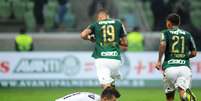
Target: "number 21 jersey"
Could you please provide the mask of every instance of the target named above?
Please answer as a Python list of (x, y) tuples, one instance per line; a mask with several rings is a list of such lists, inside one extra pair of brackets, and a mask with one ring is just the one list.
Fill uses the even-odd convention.
[(169, 67), (183, 66), (187, 66), (190, 67), (189, 58), (189, 52), (197, 49), (196, 48), (196, 47), (193, 39), (190, 33), (186, 31), (182, 30), (178, 28), (173, 28), (175, 29), (171, 29), (163, 31), (162, 35), (161, 36), (161, 41), (163, 41), (167, 44), (166, 45), (165, 57), (163, 65), (163, 69), (165, 69)]

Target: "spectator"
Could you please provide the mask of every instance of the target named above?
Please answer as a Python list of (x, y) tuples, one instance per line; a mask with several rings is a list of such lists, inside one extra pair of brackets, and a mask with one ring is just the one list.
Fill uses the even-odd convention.
[(33, 0), (34, 4), (34, 8), (33, 11), (34, 9), (33, 13), (34, 11), (34, 16), (36, 23), (36, 30), (39, 31), (43, 31), (44, 30), (43, 26), (44, 28), (44, 15), (43, 13), (44, 5), (49, 1), (45, 0)]
[(16, 36), (15, 43), (15, 50), (18, 51), (22, 52), (23, 51), (32, 51), (33, 49), (33, 42), (32, 37), (26, 34), (26, 30), (23, 28), (21, 28), (19, 33), (20, 34)]
[(128, 33), (127, 40), (128, 38), (128, 51), (135, 52), (144, 51), (144, 39), (143, 35), (139, 32), (139, 27), (134, 27), (133, 30), (133, 32)]
[(117, 8), (113, 0), (93, 0), (89, 7), (88, 14), (91, 18), (92, 17), (96, 14), (94, 13), (100, 9), (104, 9), (102, 8), (107, 9), (109, 10), (109, 13), (111, 18), (116, 18), (118, 14)]
[(59, 29), (62, 29), (64, 22), (65, 18), (65, 14), (66, 15), (68, 10), (66, 4), (67, 6), (68, 0), (58, 0), (59, 5), (58, 10), (57, 22), (58, 24)]
[(124, 19), (127, 25), (126, 24), (125, 28), (126, 26), (128, 31), (132, 31), (134, 27), (139, 26), (138, 22), (139, 20), (136, 15), (135, 12), (134, 13), (132, 9), (130, 9), (129, 8), (128, 13), (125, 14), (123, 19)]
[(167, 16), (170, 11), (170, 9), (169, 9), (164, 1), (165, 0), (151, 0), (151, 9), (154, 17), (154, 21), (153, 30), (155, 31), (159, 31), (165, 28), (165, 23), (164, 25)]
[(190, 14), (191, 2), (188, 0), (169, 0), (168, 5), (171, 10), (172, 13), (177, 13), (180, 17), (181, 15), (181, 28), (182, 28), (192, 33), (192, 35), (195, 39), (196, 47), (197, 45), (197, 50), (201, 50), (201, 44), (200, 44), (201, 42), (200, 37), (201, 39), (201, 35), (197, 33), (200, 33), (201, 31), (197, 30), (199, 29), (195, 27), (192, 22)]
[(95, 13), (98, 9), (105, 8), (106, 8), (106, 0), (93, 0), (91, 4), (90, 5), (88, 14), (91, 18), (92, 17), (96, 14)]

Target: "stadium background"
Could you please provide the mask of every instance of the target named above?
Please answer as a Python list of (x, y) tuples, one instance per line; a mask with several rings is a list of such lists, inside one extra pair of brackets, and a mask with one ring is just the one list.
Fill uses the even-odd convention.
[[(183, 20), (182, 27), (192, 33), (199, 51), (201, 50), (201, 29), (201, 20), (199, 19), (201, 16), (201, 0), (69, 0), (62, 6), (62, 0), (0, 0), (0, 81), (0, 101), (36, 101), (53, 101), (57, 98), (70, 93), (78, 91), (88, 91), (100, 94), (101, 90), (97, 82), (93, 60), (90, 55), (94, 45), (92, 43), (81, 40), (78, 33), (92, 21), (94, 21), (94, 14), (97, 9), (102, 7), (109, 9), (111, 16), (112, 17), (121, 19), (124, 23), (128, 32), (132, 31), (133, 27), (139, 27), (145, 41), (144, 46), (145, 51), (137, 52), (127, 52), (123, 54), (124, 66), (122, 69), (125, 75), (123, 80), (118, 82), (118, 87), (122, 95), (119, 101), (160, 101), (164, 100), (164, 94), (162, 88), (162, 75), (152, 67), (157, 58), (157, 53), (160, 31), (164, 29), (164, 20), (168, 12), (175, 12), (179, 13)], [(26, 28), (28, 34), (32, 35), (34, 42), (34, 52), (15, 52), (15, 37), (18, 33), (20, 28)], [(198, 52), (198, 56), (192, 60), (193, 76), (193, 90), (200, 101), (201, 98), (201, 57)], [(37, 18), (35, 13), (40, 12), (40, 2), (44, 7), (43, 12), (44, 19)], [(60, 10), (65, 15), (61, 22), (59, 15)], [(176, 100), (178, 101), (178, 96)]]

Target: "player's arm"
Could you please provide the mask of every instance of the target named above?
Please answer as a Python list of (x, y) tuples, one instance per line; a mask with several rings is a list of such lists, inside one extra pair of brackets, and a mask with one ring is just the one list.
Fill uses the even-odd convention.
[(197, 55), (197, 51), (191, 51), (190, 54), (189, 58), (192, 58), (196, 56)]
[(87, 28), (83, 30), (80, 34), (81, 38), (85, 40), (90, 40), (90, 36), (89, 38), (91, 31), (92, 33), (91, 29)]
[(158, 59), (155, 67), (157, 67), (155, 68), (159, 70), (161, 66), (161, 62), (163, 57), (164, 52), (165, 54), (166, 47), (166, 43), (164, 33), (161, 34), (160, 42), (158, 55)]
[(125, 36), (121, 38), (120, 41), (120, 48), (124, 51), (126, 51), (128, 47), (127, 37)]
[(196, 46), (194, 40), (192, 36), (190, 36), (190, 53), (189, 58), (192, 58), (196, 56), (197, 55)]
[(128, 47), (128, 43), (126, 33), (127, 33), (123, 24), (122, 25), (120, 33), (120, 48), (124, 51), (126, 51)]
[(93, 42), (95, 41), (95, 36), (92, 34), (91, 33), (93, 32), (91, 28), (89, 27), (91, 26), (88, 27), (81, 32), (80, 34), (81, 38), (85, 40), (89, 40)]

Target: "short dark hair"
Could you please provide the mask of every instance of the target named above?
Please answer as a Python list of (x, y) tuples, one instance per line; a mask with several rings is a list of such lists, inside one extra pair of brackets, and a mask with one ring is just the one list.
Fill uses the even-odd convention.
[(103, 8), (99, 9), (96, 13), (97, 16), (98, 14), (103, 12), (107, 14), (108, 15), (109, 15), (109, 11), (107, 9)]
[(179, 15), (175, 13), (172, 13), (168, 15), (167, 20), (169, 21), (174, 25), (178, 26), (180, 23), (180, 16)]
[(114, 97), (119, 98), (120, 97), (120, 93), (113, 87), (108, 87), (106, 88), (105, 88), (101, 94), (101, 98), (105, 97), (109, 99), (113, 98), (112, 97), (112, 96), (116, 96)]

